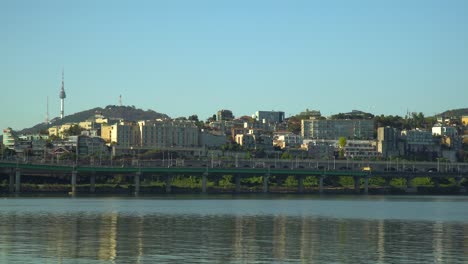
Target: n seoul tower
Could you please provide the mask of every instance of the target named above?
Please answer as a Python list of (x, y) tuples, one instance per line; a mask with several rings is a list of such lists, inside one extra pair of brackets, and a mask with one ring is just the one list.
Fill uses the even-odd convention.
[(61, 90), (59, 96), (61, 100), (61, 105), (60, 118), (63, 119), (64, 115), (64, 100), (66, 97), (66, 95), (64, 89), (64, 72), (62, 69), (62, 81)]

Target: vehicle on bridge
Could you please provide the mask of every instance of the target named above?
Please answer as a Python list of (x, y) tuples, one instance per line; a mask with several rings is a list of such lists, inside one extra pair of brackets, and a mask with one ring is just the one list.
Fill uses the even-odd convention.
[(369, 166), (364, 166), (366, 167), (362, 167), (361, 171), (368, 171), (368, 172), (372, 171), (372, 168)]

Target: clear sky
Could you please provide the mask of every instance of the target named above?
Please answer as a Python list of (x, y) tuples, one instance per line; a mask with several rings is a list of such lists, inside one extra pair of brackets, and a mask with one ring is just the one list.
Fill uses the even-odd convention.
[(431, 115), (450, 109), (468, 107), (468, 0), (397, 0), (385, 1), (367, 0), (348, 1), (241, 0), (231, 1), (212, 0), (124, 1), (85, 0), (73, 1), (0, 0), (0, 81), (1, 97), (0, 128), (11, 127), (18, 130), (45, 121), (47, 96), (51, 118), (60, 115), (59, 95), (62, 68), (65, 68), (65, 115), (100, 106), (117, 105), (121, 93), (123, 104), (165, 113), (172, 117), (196, 114), (204, 120), (220, 109), (231, 109), (235, 116), (250, 115), (259, 110), (280, 110), (291, 116), (307, 108), (319, 110), (326, 115), (358, 109), (376, 114), (404, 115), (407, 110)]

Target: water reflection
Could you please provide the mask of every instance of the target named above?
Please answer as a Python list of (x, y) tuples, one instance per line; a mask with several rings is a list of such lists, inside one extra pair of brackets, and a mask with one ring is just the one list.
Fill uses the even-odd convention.
[(178, 263), (182, 262), (201, 263), (383, 263), (463, 263), (468, 261), (468, 223), (427, 221), (377, 220), (341, 219), (305, 216), (265, 215), (210, 215), (188, 214), (134, 214), (114, 212), (92, 213), (81, 212), (69, 213), (26, 213), (10, 211), (6, 213), (0, 213), (0, 263), (21, 263), (29, 259), (40, 263), (44, 262), (73, 263), (78, 259), (88, 263)]

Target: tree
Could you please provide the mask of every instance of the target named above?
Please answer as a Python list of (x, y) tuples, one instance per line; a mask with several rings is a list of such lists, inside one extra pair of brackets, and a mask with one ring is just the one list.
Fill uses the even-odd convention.
[(65, 136), (77, 136), (81, 134), (81, 131), (85, 130), (78, 125), (76, 124), (74, 125), (72, 125), (69, 129), (64, 131)]
[(199, 120), (197, 115), (195, 114), (188, 117), (189, 122), (190, 121), (193, 121), (198, 122)]
[(208, 118), (207, 120), (207, 124), (208, 123), (216, 121), (216, 115), (214, 114), (213, 116)]
[(339, 149), (339, 153), (338, 151), (339, 158), (344, 158), (345, 151), (344, 148), (345, 147), (347, 143), (347, 139), (344, 137), (340, 137), (338, 141)]
[(347, 139), (344, 137), (340, 137), (338, 141), (338, 144), (340, 148), (344, 148), (345, 147), (347, 143)]
[(292, 159), (293, 157), (289, 152), (285, 152), (281, 155), (281, 159)]

